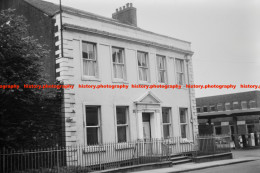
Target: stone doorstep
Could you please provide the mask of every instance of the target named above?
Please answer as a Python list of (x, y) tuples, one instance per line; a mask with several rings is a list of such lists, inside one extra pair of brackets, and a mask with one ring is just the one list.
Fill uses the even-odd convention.
[(152, 163), (144, 164), (129, 166), (125, 167), (121, 167), (113, 169), (109, 169), (101, 171), (98, 171), (98, 173), (110, 173), (111, 171), (111, 173), (128, 172), (134, 172), (139, 170), (139, 171), (155, 169), (170, 167), (172, 166), (172, 162), (170, 161), (164, 161), (166, 162)]

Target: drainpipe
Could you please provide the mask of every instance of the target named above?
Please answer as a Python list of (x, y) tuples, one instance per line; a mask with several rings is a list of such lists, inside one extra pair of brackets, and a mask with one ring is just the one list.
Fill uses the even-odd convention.
[[(191, 121), (192, 125), (193, 141), (195, 143), (194, 128), (194, 123), (192, 109), (192, 103), (191, 92), (190, 88), (188, 88), (189, 94), (190, 109), (191, 118), (192, 122)], [(186, 62), (187, 70), (187, 74), (188, 84), (190, 84), (189, 71), (189, 67), (188, 62), (191, 60), (188, 59), (188, 55), (186, 55), (186, 60), (185, 58)]]
[(63, 29), (62, 14), (62, 7), (61, 0), (60, 1), (60, 26), (61, 40), (61, 57), (64, 57), (63, 46)]

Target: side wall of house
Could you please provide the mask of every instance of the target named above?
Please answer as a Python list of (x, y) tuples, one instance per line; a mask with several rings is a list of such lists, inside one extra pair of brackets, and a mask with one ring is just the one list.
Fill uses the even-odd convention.
[[(0, 10), (9, 9), (15, 9), (16, 14), (24, 16), (27, 20), (29, 35), (34, 37), (34, 38), (39, 40), (39, 41), (49, 52), (49, 56), (43, 60), (44, 68), (44, 72), (46, 76), (45, 79), (51, 84), (56, 82), (55, 51), (55, 39), (54, 35), (56, 31), (54, 26), (56, 21), (51, 17), (45, 14), (41, 11), (28, 3), (22, 0), (0, 0)], [(52, 105), (50, 109), (57, 115), (45, 115), (46, 121), (47, 123), (50, 118), (49, 122), (55, 122), (57, 127), (59, 127), (58, 133), (59, 139), (58, 139), (60, 144), (64, 143), (64, 141), (61, 137), (62, 131), (61, 129), (63, 126), (61, 122), (60, 107), (60, 102), (56, 102), (57, 105)]]
[(28, 28), (30, 36), (34, 36), (34, 38), (38, 39), (41, 44), (45, 46), (48, 51), (49, 49), (49, 55), (47, 58), (43, 60), (45, 70), (46, 78), (51, 84), (55, 82), (56, 81), (55, 70), (55, 40), (54, 36), (55, 28), (54, 29), (55, 20), (54, 20), (50, 17), (26, 2), (22, 0), (1, 0), (0, 3), (0, 10), (11, 8), (9, 9), (15, 9), (18, 15), (23, 15), (27, 20), (28, 25), (29, 23), (29, 28)]

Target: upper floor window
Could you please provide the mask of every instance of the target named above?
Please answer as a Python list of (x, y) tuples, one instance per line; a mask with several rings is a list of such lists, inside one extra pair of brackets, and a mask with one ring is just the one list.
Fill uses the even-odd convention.
[(197, 113), (201, 112), (201, 108), (199, 107), (196, 108), (197, 112)]
[(170, 137), (171, 133), (171, 119), (170, 112), (170, 108), (162, 108), (162, 115), (163, 131), (163, 135), (164, 139), (166, 139)]
[(184, 60), (178, 59), (175, 60), (176, 64), (176, 68), (177, 82), (178, 85), (183, 85), (185, 84), (184, 73)]
[(239, 109), (239, 105), (237, 101), (235, 102), (233, 102), (233, 110), (238, 109)]
[(158, 82), (160, 83), (164, 83), (168, 82), (166, 80), (167, 77), (165, 76), (167, 75), (166, 72), (166, 57), (164, 56), (157, 55), (158, 73)]
[(230, 103), (225, 103), (225, 110), (230, 110), (231, 108), (230, 107)]
[(100, 143), (101, 142), (101, 138), (100, 121), (100, 107), (98, 106), (86, 106), (86, 125), (87, 143), (89, 145), (95, 145)]
[(241, 101), (241, 108), (243, 109), (247, 109), (247, 102), (245, 101)]
[(125, 106), (118, 106), (117, 108), (116, 106), (116, 111), (117, 127), (117, 138), (118, 142), (127, 142), (128, 134), (128, 116), (127, 118), (128, 114), (127, 112), (128, 108)]
[(203, 112), (208, 112), (208, 107), (206, 106), (203, 107)]
[(223, 111), (223, 108), (222, 103), (218, 103), (217, 106), (217, 111)]
[(112, 49), (112, 53), (113, 69), (113, 77), (119, 79), (126, 80), (126, 76), (125, 63), (124, 53), (124, 49), (120, 48), (117, 48), (113, 47)]
[(213, 105), (214, 106), (210, 106), (210, 111), (216, 111), (216, 107)]
[(256, 108), (256, 101), (254, 100), (250, 100), (249, 103), (249, 107), (252, 108)]
[(147, 53), (138, 51), (137, 53), (138, 63), (138, 67), (139, 79), (140, 81), (144, 81), (148, 82), (149, 80), (149, 68), (148, 55)]
[(187, 108), (181, 108), (179, 109), (180, 113), (180, 120), (181, 136), (183, 138), (188, 138), (188, 121)]
[(88, 76), (97, 77), (98, 72), (97, 63), (97, 57), (96, 48), (96, 44), (87, 42), (83, 42), (82, 45), (82, 49), (83, 67), (83, 74), (84, 76)]

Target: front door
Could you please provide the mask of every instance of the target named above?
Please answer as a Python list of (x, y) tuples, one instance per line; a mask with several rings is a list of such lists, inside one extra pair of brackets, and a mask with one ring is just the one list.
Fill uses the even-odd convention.
[(150, 113), (142, 113), (143, 127), (143, 136), (144, 142), (143, 151), (144, 151), (146, 156), (151, 156), (152, 154), (152, 147), (151, 134), (150, 117)]
[(151, 137), (150, 126), (150, 122), (143, 122), (143, 135), (144, 139), (150, 139)]
[(151, 134), (150, 119), (150, 113), (144, 113), (142, 114), (143, 124), (143, 137), (146, 141), (147, 140), (151, 139)]

